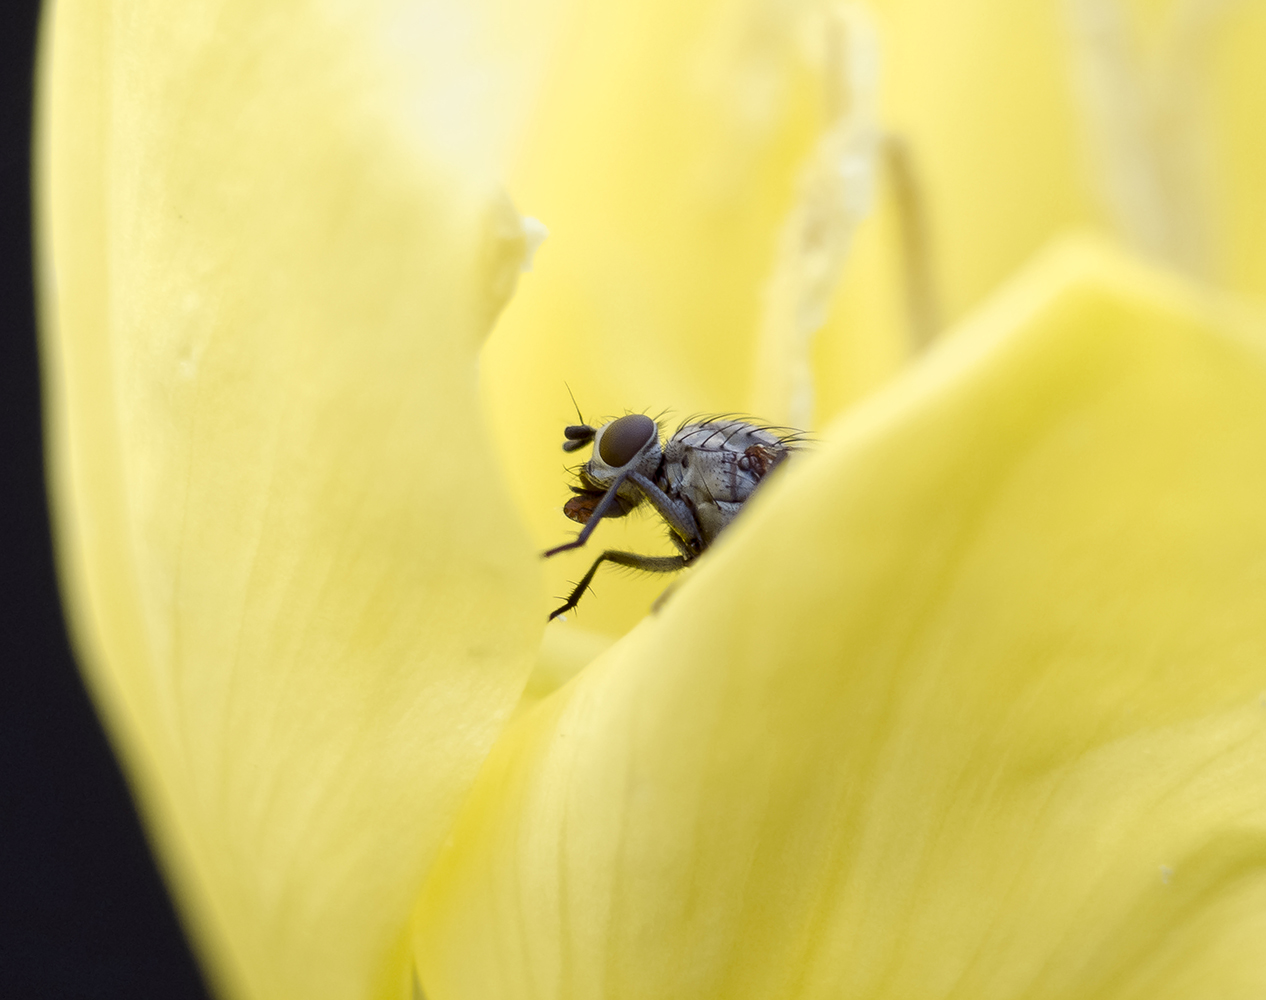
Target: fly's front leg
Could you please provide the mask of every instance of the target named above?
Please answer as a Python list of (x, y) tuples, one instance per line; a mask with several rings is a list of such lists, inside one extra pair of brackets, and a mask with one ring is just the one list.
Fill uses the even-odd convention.
[(617, 477), (599, 502), (594, 508), (588, 520), (573, 542), (562, 544), (544, 552), (542, 556), (548, 558), (561, 552), (581, 547), (585, 544), (601, 519), (609, 513), (618, 503), (617, 492), (629, 476), (628, 472)]
[(630, 471), (628, 475), (676, 535), (683, 539), (693, 554), (697, 555), (703, 548), (703, 538), (693, 511), (690, 506), (683, 501), (671, 498), (653, 482), (645, 476), (635, 471)]
[(669, 556), (657, 557), (616, 550), (608, 550), (601, 554), (573, 590), (564, 604), (549, 615), (550, 620), (576, 607), (580, 598), (588, 588), (600, 565), (606, 561), (649, 572), (661, 573), (674, 572), (684, 569), (689, 561), (685, 556)]

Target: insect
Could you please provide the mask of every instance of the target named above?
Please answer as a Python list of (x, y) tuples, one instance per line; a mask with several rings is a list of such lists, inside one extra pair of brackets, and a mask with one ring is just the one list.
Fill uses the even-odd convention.
[(565, 515), (585, 526), (574, 540), (544, 552), (545, 558), (584, 546), (601, 519), (625, 516), (647, 502), (669, 527), (669, 536), (680, 554), (669, 556), (652, 556), (617, 550), (603, 550), (563, 604), (549, 615), (550, 620), (576, 607), (602, 563), (609, 562), (655, 573), (679, 572), (699, 557), (741, 510), (764, 479), (805, 440), (801, 432), (786, 428), (770, 427), (728, 416), (693, 419), (682, 425), (662, 444), (658, 424), (645, 414), (627, 414), (595, 428), (584, 422), (564, 428), (564, 451), (572, 452), (592, 443), (592, 458), (578, 469), (579, 484), (570, 487), (575, 495), (563, 506)]

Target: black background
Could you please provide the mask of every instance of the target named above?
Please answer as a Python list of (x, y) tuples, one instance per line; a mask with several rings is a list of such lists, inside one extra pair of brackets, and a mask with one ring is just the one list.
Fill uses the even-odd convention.
[(124, 782), (82, 686), (67, 643), (56, 590), (45, 497), (30, 241), (29, 167), (33, 69), (39, 3), (28, 0), (8, 0), (0, 45), (0, 230), (4, 240), (0, 295), (3, 308), (0, 413), (5, 439), (2, 466), (3, 540), (4, 593), (0, 593), (0, 633), (3, 639), (0, 692), (0, 998), (108, 998), (194, 1000), (207, 996), (148, 850)]

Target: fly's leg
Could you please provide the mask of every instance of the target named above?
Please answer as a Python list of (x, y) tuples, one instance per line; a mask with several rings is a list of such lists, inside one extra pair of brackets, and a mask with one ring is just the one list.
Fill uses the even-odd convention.
[(670, 527), (675, 535), (685, 540), (692, 554), (696, 555), (703, 549), (703, 539), (693, 512), (687, 503), (671, 498), (647, 477), (636, 471), (630, 470), (617, 477), (594, 509), (584, 527), (573, 541), (550, 549), (542, 554), (546, 558), (584, 545), (601, 519), (609, 514), (618, 503), (618, 490), (627, 481), (632, 481)]
[(562, 552), (581, 547), (585, 544), (601, 519), (609, 513), (618, 503), (617, 493), (620, 487), (626, 480), (630, 474), (626, 473), (617, 477), (602, 498), (594, 508), (583, 528), (572, 542), (562, 544), (544, 552), (542, 556), (547, 558)]
[(600, 555), (571, 593), (564, 604), (549, 615), (550, 620), (576, 607), (581, 597), (588, 588), (600, 565), (606, 561), (649, 572), (660, 573), (676, 572), (685, 568), (689, 561), (685, 556), (669, 556), (655, 557), (617, 550), (607, 550)]
[(635, 471), (630, 471), (628, 475), (672, 530), (675, 535), (681, 538), (695, 555), (702, 551), (704, 545), (703, 538), (693, 511), (685, 502), (671, 498), (653, 482), (643, 475)]

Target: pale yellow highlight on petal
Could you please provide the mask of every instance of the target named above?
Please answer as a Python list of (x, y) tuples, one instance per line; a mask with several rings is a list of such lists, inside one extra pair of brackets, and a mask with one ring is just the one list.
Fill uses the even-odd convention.
[[(1134, 106), (1103, 121), (1118, 119), (1117, 136), (1098, 145), (1122, 147), (1127, 136), (1150, 163), (1117, 177), (1118, 201), (1152, 202), (1154, 209), (1140, 221), (1169, 244), (1158, 248), (1161, 254), (1209, 282), (1261, 298), (1266, 297), (1266, 241), (1262, 237), (1265, 210), (1260, 179), (1266, 159), (1266, 144), (1260, 124), (1266, 111), (1262, 54), (1266, 47), (1266, 10), (1249, 0), (1116, 0), (1095, 5), (1080, 0), (1072, 6), (1098, 12), (1095, 18), (1121, 37), (1114, 44), (1122, 93), (1106, 102)], [(1121, 229), (1141, 229), (1137, 223)]]
[(1074, 98), (1082, 121), (1093, 186), (1116, 234), (1135, 252), (1205, 280), (1215, 277), (1214, 200), (1208, 168), (1212, 150), (1207, 126), (1206, 81), (1209, 67), (1203, 57), (1210, 30), (1218, 19), (1216, 11), (1230, 6), (1223, 0), (1180, 0), (1164, 3), (1128, 4), (1122, 0), (1064, 0)]
[(1257, 325), (1182, 285), (1090, 246), (1074, 244), (1044, 259), (903, 378), (830, 431), (820, 453), (789, 467), (668, 603), (586, 671), (511, 727), (489, 761), (429, 884), (414, 941), (424, 986), (435, 1000), (826, 997), (1111, 1000), (1260, 996), (1266, 984), (1258, 946), (1266, 929), (1266, 630), (1260, 610), (1266, 602), (1266, 341)]
[(437, 64), (388, 47), (382, 28), (414, 4), (363, 3), (352, 18), (332, 5), (296, 3), (60, 3), (50, 8), (42, 55), (38, 195), (53, 494), (64, 586), (82, 664), (124, 761), (204, 965), (223, 997), (313, 1000), (400, 996), (409, 983), (404, 928), (419, 885), (477, 768), (519, 696), (538, 638), (539, 572), (481, 429), (475, 370), (480, 343), (516, 278), (526, 242), (521, 223), (488, 181), (494, 138), (453, 131), (436, 109)]

